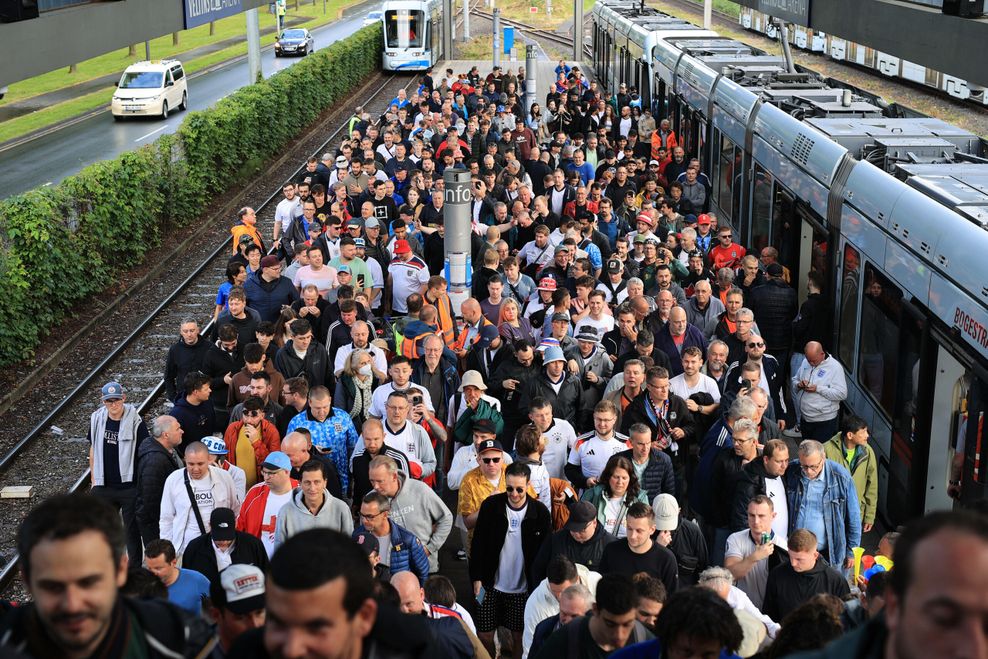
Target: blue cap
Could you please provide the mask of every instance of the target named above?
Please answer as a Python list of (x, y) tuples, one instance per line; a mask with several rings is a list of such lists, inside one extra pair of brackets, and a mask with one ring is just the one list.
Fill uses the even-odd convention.
[(206, 447), (210, 455), (224, 455), (228, 453), (228, 450), (224, 441), (220, 438), (213, 436), (206, 436), (200, 440)]
[(354, 238), (354, 243), (356, 247), (365, 247), (366, 245), (365, 239), (361, 237), (356, 237), (358, 238)]
[(111, 399), (119, 399), (123, 398), (125, 392), (122, 386), (118, 382), (112, 381), (103, 386), (101, 390), (101, 399), (104, 401)]
[(543, 360), (543, 364), (546, 365), (555, 361), (565, 361), (565, 357), (561, 348), (557, 346), (550, 346), (545, 349)]
[(352, 275), (352, 271), (349, 266), (345, 264), (341, 264), (337, 269), (338, 273), (344, 273), (342, 272), (351, 273)]
[(498, 327), (494, 325), (485, 325), (480, 329), (478, 341), (474, 344), (474, 348), (479, 349), (486, 349), (499, 335)]
[(497, 112), (501, 112), (505, 111), (505, 109), (504, 105), (498, 105), (497, 108)]
[(270, 469), (283, 469), (290, 472), (292, 466), (289, 457), (283, 452), (279, 451), (275, 451), (268, 454), (261, 466)]

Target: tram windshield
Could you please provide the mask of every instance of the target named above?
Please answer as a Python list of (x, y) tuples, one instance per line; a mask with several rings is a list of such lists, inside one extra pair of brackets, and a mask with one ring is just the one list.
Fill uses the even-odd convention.
[(423, 44), (425, 21), (424, 11), (419, 10), (398, 9), (385, 11), (386, 41), (386, 48), (421, 48)]

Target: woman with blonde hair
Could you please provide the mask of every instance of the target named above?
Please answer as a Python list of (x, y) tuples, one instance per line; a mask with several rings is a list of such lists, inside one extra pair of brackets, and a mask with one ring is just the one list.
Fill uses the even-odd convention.
[(534, 341), (534, 331), (528, 319), (523, 317), (518, 303), (514, 298), (508, 297), (502, 301), (498, 319), (498, 330), (500, 335), (506, 342), (511, 343), (521, 339)]

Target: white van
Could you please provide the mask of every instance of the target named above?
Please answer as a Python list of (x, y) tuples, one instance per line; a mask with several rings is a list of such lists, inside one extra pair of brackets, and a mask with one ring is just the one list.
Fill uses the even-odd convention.
[(173, 109), (185, 110), (188, 106), (188, 93), (186, 76), (181, 63), (176, 60), (163, 60), (154, 62), (144, 61), (130, 65), (121, 76), (111, 102), (111, 112), (116, 121), (128, 116), (147, 115), (156, 115), (165, 120)]

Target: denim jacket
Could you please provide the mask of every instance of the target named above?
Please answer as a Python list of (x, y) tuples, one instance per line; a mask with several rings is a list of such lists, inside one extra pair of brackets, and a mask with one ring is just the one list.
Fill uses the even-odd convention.
[[(860, 545), (861, 537), (861, 518), (856, 489), (851, 475), (837, 463), (827, 459), (824, 471), (825, 486), (823, 496), (824, 526), (826, 530), (827, 552), (826, 560), (835, 567), (842, 566), (846, 559), (853, 557), (852, 548)], [(789, 514), (789, 533), (794, 532), (800, 506), (803, 504), (804, 490), (802, 483), (800, 466), (798, 460), (792, 460), (784, 476)]]

